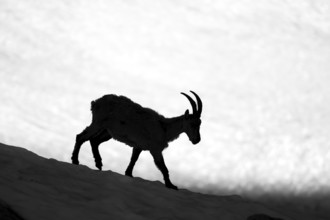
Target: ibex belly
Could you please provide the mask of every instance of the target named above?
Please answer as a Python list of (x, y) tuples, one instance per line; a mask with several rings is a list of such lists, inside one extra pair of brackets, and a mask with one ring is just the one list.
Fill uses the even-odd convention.
[(156, 148), (162, 148), (163, 142), (164, 137), (162, 128), (156, 122), (148, 121), (143, 122), (135, 120), (119, 119), (119, 121), (117, 117), (117, 120), (108, 120), (106, 128), (111, 136), (115, 139), (128, 145), (132, 147), (137, 147), (143, 150), (150, 150)]

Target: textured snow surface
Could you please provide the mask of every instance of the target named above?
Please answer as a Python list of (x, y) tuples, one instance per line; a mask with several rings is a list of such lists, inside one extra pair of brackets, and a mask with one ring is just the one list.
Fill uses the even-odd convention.
[(70, 220), (74, 219), (85, 220), (95, 219), (99, 220), (108, 219), (128, 219), (132, 220), (147, 219), (194, 219), (198, 220), (203, 219), (244, 220), (249, 216), (256, 213), (263, 213), (275, 217), (280, 217), (284, 220), (294, 219), (301, 220), (309, 219), (308, 215), (290, 218), (261, 204), (252, 202), (244, 199), (239, 196), (215, 196), (196, 193), (185, 190), (174, 191), (166, 188), (159, 182), (146, 181), (139, 178), (131, 178), (109, 171), (103, 172), (92, 170), (85, 166), (77, 166), (51, 159), (45, 159), (25, 149), (6, 145), (0, 143), (0, 198), (4, 201), (25, 220), (45, 219), (50, 220)]
[[(164, 1), (142, 0), (78, 0), (0, 0), (0, 142), (22, 146), (45, 157), (69, 162), (76, 134), (82, 131), (91, 121), (90, 102), (105, 94), (113, 93), (127, 96), (144, 106), (149, 107), (168, 117), (182, 114), (190, 107), (188, 101), (178, 93), (194, 90), (202, 97), (204, 104), (201, 132), (202, 140), (197, 146), (193, 146), (184, 135), (170, 145), (164, 154), (173, 182), (181, 186), (203, 192), (258, 195), (262, 194), (307, 195), (317, 194), (327, 196), (330, 192), (330, 27), (330, 0), (175, 0)], [(123, 173), (129, 161), (131, 149), (120, 143), (111, 140), (100, 147), (105, 169)], [(160, 180), (161, 176), (148, 153), (142, 153), (133, 174), (151, 180)], [(81, 149), (80, 162), (94, 169), (94, 163), (89, 144), (85, 144)], [(316, 201), (311, 207), (330, 206), (327, 201)]]

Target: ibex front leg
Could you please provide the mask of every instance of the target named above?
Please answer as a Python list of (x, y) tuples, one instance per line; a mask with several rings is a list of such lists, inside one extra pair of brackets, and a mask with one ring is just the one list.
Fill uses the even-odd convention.
[(150, 151), (154, 159), (154, 161), (159, 170), (162, 172), (164, 178), (165, 186), (168, 188), (175, 189), (173, 190), (178, 190), (178, 187), (172, 184), (169, 177), (169, 173), (164, 161), (163, 157), (162, 152), (156, 151)]

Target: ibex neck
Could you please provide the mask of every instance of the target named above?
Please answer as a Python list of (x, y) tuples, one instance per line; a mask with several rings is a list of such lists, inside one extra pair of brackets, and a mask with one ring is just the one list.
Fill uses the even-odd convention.
[(167, 118), (164, 121), (166, 137), (167, 142), (170, 142), (174, 140), (179, 137), (179, 136), (183, 131), (183, 124), (184, 116), (177, 116), (179, 117)]

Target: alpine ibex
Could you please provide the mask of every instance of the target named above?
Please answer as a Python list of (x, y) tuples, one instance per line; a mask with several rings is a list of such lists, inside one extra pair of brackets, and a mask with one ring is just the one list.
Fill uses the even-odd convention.
[(79, 151), (81, 146), (84, 142), (89, 140), (91, 145), (97, 169), (102, 170), (102, 160), (98, 148), (101, 143), (113, 138), (130, 146), (133, 148), (130, 162), (125, 172), (125, 175), (132, 177), (132, 172), (135, 164), (142, 150), (148, 150), (153, 157), (156, 165), (163, 175), (166, 187), (173, 189), (178, 189), (170, 180), (168, 171), (163, 158), (162, 151), (168, 147), (168, 143), (176, 139), (182, 132), (186, 133), (190, 141), (194, 144), (200, 143), (200, 131), (202, 106), (202, 102), (200, 98), (195, 92), (191, 91), (197, 99), (197, 106), (193, 99), (185, 93), (181, 93), (188, 99), (192, 107), (193, 111), (191, 115), (187, 109), (182, 116), (167, 118), (148, 108), (145, 108), (126, 97), (114, 95), (106, 95), (96, 100), (91, 102), (92, 120), (91, 125), (85, 128), (81, 133), (76, 136), (76, 141), (72, 155), (72, 164), (79, 164), (78, 157)]

